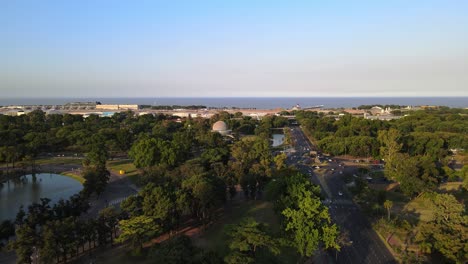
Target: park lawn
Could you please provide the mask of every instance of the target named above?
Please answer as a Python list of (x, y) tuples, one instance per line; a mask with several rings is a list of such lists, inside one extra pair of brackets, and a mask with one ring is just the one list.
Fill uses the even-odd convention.
[[(268, 224), (269, 229), (272, 233), (277, 234), (280, 232), (280, 225), (279, 220), (273, 209), (273, 205), (271, 202), (259, 200), (253, 200), (243, 201), (237, 200), (227, 207), (221, 219), (208, 228), (199, 236), (194, 238), (194, 244), (202, 248), (215, 251), (224, 257), (228, 252), (227, 236), (224, 233), (225, 226), (229, 224), (236, 224), (240, 222), (243, 217), (251, 217), (260, 222)], [(297, 263), (298, 256), (295, 251), (288, 248), (283, 250), (279, 256), (275, 256), (276, 259), (282, 260), (281, 263)]]
[[(393, 201), (392, 215), (400, 215), (414, 225), (416, 223), (420, 224), (431, 220), (433, 216), (434, 212), (429, 200), (429, 197), (423, 194), (411, 200), (407, 199), (403, 194), (396, 192), (386, 192), (386, 199)], [(451, 182), (440, 185), (439, 192), (452, 193), (459, 201), (466, 201), (468, 194), (465, 192), (461, 191), (461, 182)], [(392, 238), (392, 247), (401, 249), (405, 247), (405, 242), (410, 234), (411, 236), (410, 230), (400, 227), (393, 227)], [(409, 244), (408, 248), (413, 251), (417, 252), (418, 248), (416, 244)], [(387, 233), (383, 230), (378, 230), (380, 234), (387, 236), (391, 233)]]
[[(406, 206), (406, 212), (410, 212), (415, 213), (419, 216), (420, 221), (426, 222), (432, 219), (433, 213), (430, 203), (425, 195), (422, 195), (410, 201)], [(466, 201), (467, 196), (468, 196), (466, 192), (460, 191), (462, 182), (449, 182), (441, 185), (439, 189), (442, 192), (453, 194), (457, 199)]]
[(108, 161), (107, 164), (108, 169), (112, 171), (114, 173), (119, 174), (120, 169), (121, 170), (125, 171), (125, 175), (134, 183), (138, 183), (139, 173), (138, 169), (135, 166), (131, 160), (127, 159), (123, 160), (116, 160)]
[[(67, 157), (48, 157), (44, 158), (40, 158), (35, 160), (36, 165), (74, 165), (81, 166), (83, 162), (83, 158)], [(6, 163), (0, 163), (0, 167), (6, 167), (7, 165)], [(16, 162), (16, 167), (18, 167), (19, 166), (21, 162)], [(7, 166), (12, 167), (12, 166), (11, 162)]]
[(397, 212), (399, 215), (401, 212), (409, 201), (409, 199), (401, 193), (396, 192), (392, 191), (388, 191), (387, 193), (386, 191), (386, 199), (392, 201), (393, 203), (392, 212)]
[(415, 215), (418, 219), (420, 221), (426, 222), (431, 220), (433, 215), (433, 211), (431, 207), (430, 203), (427, 198), (423, 195), (420, 196), (415, 198), (408, 203), (403, 213), (408, 213), (412, 215)]
[(462, 187), (462, 182), (448, 182), (440, 185), (439, 189), (442, 191), (448, 192), (459, 191)]
[(226, 238), (224, 234), (224, 229), (225, 225), (239, 223), (242, 218), (247, 217), (252, 217), (259, 221), (266, 222), (275, 231), (279, 230), (279, 224), (276, 220), (273, 210), (273, 205), (267, 201), (254, 200), (242, 201), (236, 200), (227, 206), (223, 214), (222, 218), (206, 229), (203, 234), (196, 238), (194, 242), (198, 245), (205, 248), (214, 250), (218, 252), (226, 253), (227, 251)]
[(67, 158), (69, 157), (49, 157), (47, 158), (41, 158), (36, 160), (35, 163), (38, 165), (74, 165), (81, 166), (83, 162), (83, 158), (77, 158), (73, 157)]
[[(391, 191), (386, 193), (386, 199), (393, 202), (393, 206), (391, 210), (393, 219), (397, 215), (401, 216), (409, 222), (415, 224), (421, 221), (425, 222), (430, 220), (432, 217), (432, 211), (428, 203), (427, 198), (423, 195), (412, 200), (410, 200), (400, 193)], [(374, 225), (374, 229), (379, 233), (383, 241), (391, 248), (393, 253), (397, 259), (401, 259), (400, 251), (407, 246), (410, 248), (414, 248), (415, 244), (406, 245), (408, 238), (411, 234), (409, 230), (403, 226), (395, 225), (384, 227), (385, 226)]]
[(448, 183), (441, 184), (439, 188), (440, 191), (444, 193), (448, 193), (454, 195), (458, 201), (460, 201), (464, 202), (465, 206), (468, 206), (468, 192), (462, 189), (463, 182), (446, 182)]
[(68, 177), (72, 178), (78, 181), (82, 184), (84, 184), (85, 180), (82, 176), (75, 174), (71, 172), (62, 172), (64, 173), (60, 173), (60, 174), (65, 176)]
[(125, 264), (129, 263), (140, 264), (146, 264), (155, 263), (155, 260), (149, 259), (146, 258), (146, 253), (142, 253), (141, 256), (132, 256), (131, 250), (127, 244), (122, 245), (114, 246), (114, 248), (101, 250), (95, 253), (93, 253), (94, 257), (90, 258), (85, 256), (78, 261), (77, 260), (77, 264), (84, 264), (91, 263), (102, 264), (106, 263), (119, 264)]

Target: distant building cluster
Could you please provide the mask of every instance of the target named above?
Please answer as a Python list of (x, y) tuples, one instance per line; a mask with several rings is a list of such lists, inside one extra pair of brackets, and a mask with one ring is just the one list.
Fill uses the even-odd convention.
[(137, 110), (139, 109), (139, 105), (127, 104), (97, 104), (95, 107), (96, 110)]
[[(260, 121), (264, 116), (273, 115), (278, 115), (285, 109), (210, 109), (206, 108), (200, 109), (187, 109), (179, 108), (170, 110), (164, 109), (149, 109), (136, 104), (102, 104), (99, 102), (73, 102), (62, 105), (13, 105), (0, 107), (0, 115), (17, 116), (23, 115), (35, 110), (43, 110), (47, 115), (58, 114), (71, 114), (82, 115), (86, 118), (92, 115), (97, 115), (101, 117), (111, 117), (117, 112), (134, 111), (136, 115), (154, 114), (163, 113), (177, 117), (181, 120), (184, 118), (210, 118), (220, 111), (226, 111), (232, 114), (240, 112), (244, 115)], [(435, 108), (435, 106), (422, 106), (414, 107), (410, 106), (394, 109), (390, 107), (374, 106), (364, 109), (349, 108), (329, 109), (323, 108), (323, 105), (303, 107), (297, 104), (288, 110), (316, 111), (329, 116), (333, 116), (337, 119), (341, 118), (345, 113), (371, 120), (389, 120), (398, 119), (404, 117), (406, 112), (410, 110), (425, 109)], [(220, 123), (212, 131), (217, 131), (222, 134), (228, 129), (219, 129), (224, 126)], [(288, 119), (295, 119), (295, 115), (289, 115)]]

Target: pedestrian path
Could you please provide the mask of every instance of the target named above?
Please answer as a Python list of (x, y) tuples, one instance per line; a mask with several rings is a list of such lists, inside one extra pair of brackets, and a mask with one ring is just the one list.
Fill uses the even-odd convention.
[(345, 205), (354, 205), (354, 204), (351, 200), (341, 199), (336, 199), (335, 201), (334, 199), (332, 203), (334, 204)]
[(124, 201), (126, 199), (131, 196), (136, 196), (134, 195), (128, 195), (130, 196), (121, 197), (113, 200), (108, 203), (109, 206), (120, 205), (120, 203)]

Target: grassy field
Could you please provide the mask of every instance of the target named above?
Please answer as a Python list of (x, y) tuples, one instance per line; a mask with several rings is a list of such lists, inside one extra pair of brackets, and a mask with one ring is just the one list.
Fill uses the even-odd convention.
[[(429, 199), (426, 195), (422, 195), (410, 200), (400, 193), (391, 191), (386, 193), (386, 199), (393, 201), (392, 213), (392, 217), (399, 216), (400, 219), (407, 220), (410, 225), (406, 224), (406, 226), (403, 222), (393, 223), (385, 228), (376, 224), (376, 229), (385, 239), (391, 237), (392, 249), (402, 248), (406, 247), (406, 243), (410, 240), (408, 238), (412, 237), (415, 226), (431, 220), (433, 216), (434, 212)], [(461, 190), (461, 182), (450, 182), (440, 185), (439, 192), (454, 194), (453, 195), (460, 201), (464, 201), (466, 206), (468, 196), (467, 192)], [(410, 243), (407, 248), (416, 252), (418, 249), (417, 245)]]
[[(260, 222), (268, 224), (269, 229), (272, 233), (277, 234), (280, 232), (280, 226), (278, 218), (273, 209), (273, 205), (271, 202), (263, 201), (256, 201), (251, 200), (247, 201), (239, 201), (226, 210), (222, 219), (212, 225), (199, 236), (194, 239), (195, 245), (207, 249), (217, 251), (220, 255), (224, 255), (228, 253), (227, 237), (224, 233), (224, 229), (227, 224), (238, 224), (243, 217), (251, 217)], [(282, 263), (297, 263), (297, 255), (294, 250), (286, 249), (281, 251), (281, 255), (274, 257)]]
[(48, 158), (44, 158), (38, 159), (36, 160), (36, 164), (41, 165), (52, 165), (56, 164), (65, 165), (78, 165), (76, 166), (82, 165), (83, 161), (83, 158), (77, 158), (69, 157), (71, 158), (65, 157), (52, 157)]
[(70, 172), (63, 172), (65, 173), (60, 173), (60, 174), (65, 176), (68, 177), (72, 178), (78, 181), (82, 184), (84, 184), (85, 180), (84, 178), (78, 175), (74, 174)]
[(147, 259), (143, 253), (141, 256), (132, 256), (131, 251), (128, 247), (128, 245), (119, 245), (111, 249), (107, 248), (108, 249), (102, 249), (96, 252), (93, 252), (93, 256), (85, 256), (75, 263), (80, 264), (86, 264), (91, 263), (102, 264), (106, 263), (119, 264), (125, 264), (129, 263), (138, 264), (146, 264), (155, 263), (155, 260)]
[(195, 239), (195, 243), (199, 246), (217, 251), (225, 253), (227, 249), (227, 245), (225, 243), (226, 238), (223, 232), (225, 224), (237, 224), (243, 217), (252, 217), (259, 221), (267, 223), (273, 231), (279, 231), (279, 225), (274, 214), (271, 203), (263, 201), (244, 201), (242, 202), (237, 202), (224, 212), (223, 218), (221, 219), (210, 227), (199, 237)]
[[(215, 251), (222, 256), (228, 253), (227, 238), (224, 234), (224, 229), (225, 225), (239, 223), (243, 217), (252, 217), (257, 220), (268, 224), (270, 230), (274, 233), (280, 232), (280, 228), (277, 216), (274, 212), (272, 203), (264, 201), (235, 201), (232, 205), (228, 205), (224, 210), (222, 218), (210, 226), (199, 235), (193, 238), (194, 244), (199, 247)], [(100, 254), (94, 259), (96, 263), (137, 263), (139, 264), (154, 263), (154, 260), (149, 260), (142, 257), (135, 257), (130, 255), (129, 250), (126, 246), (122, 246), (119, 250), (108, 250)], [(297, 263), (297, 256), (294, 250), (284, 250), (280, 255), (274, 257), (281, 263)]]
[(401, 213), (410, 215), (418, 221), (426, 222), (431, 220), (433, 215), (433, 211), (430, 205), (431, 205), (427, 198), (425, 196), (421, 196), (411, 200), (408, 204), (407, 203), (405, 208)]
[[(38, 165), (75, 165), (79, 166), (82, 165), (83, 160), (82, 158), (68, 157), (49, 157), (45, 158), (40, 158), (34, 161)], [(6, 163), (0, 163), (0, 167), (6, 167)], [(18, 162), (14, 165), (18, 166), (21, 162)], [(7, 165), (10, 167), (13, 165), (11, 163)]]
[(131, 181), (135, 183), (138, 183), (138, 179), (139, 173), (138, 169), (136, 168), (131, 160), (118, 160), (108, 161), (107, 165), (109, 170), (110, 170), (114, 173), (118, 174), (120, 170), (124, 171), (126, 176), (128, 176)]
[(448, 183), (441, 184), (439, 189), (442, 191), (447, 192), (451, 192), (460, 191), (462, 187), (462, 182), (446, 182)]
[[(419, 221), (427, 221), (431, 219), (433, 213), (429, 202), (425, 196), (423, 195), (410, 200), (400, 193), (394, 192), (387, 192), (387, 199), (392, 200), (394, 204), (393, 211), (398, 214), (404, 213), (409, 214), (417, 215)], [(460, 200), (467, 201), (468, 195), (467, 193), (461, 190), (461, 182), (450, 182), (442, 184), (439, 188), (440, 193), (441, 192), (453, 194), (456, 198)]]

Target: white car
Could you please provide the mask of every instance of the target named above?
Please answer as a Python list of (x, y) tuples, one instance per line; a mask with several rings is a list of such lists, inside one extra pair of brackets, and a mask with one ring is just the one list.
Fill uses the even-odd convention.
[(343, 194), (340, 190), (338, 193), (339, 196), (342, 196)]
[(340, 170), (339, 174), (343, 174), (342, 170), (341, 172)]
[(320, 169), (320, 167), (319, 166), (315, 166), (315, 169)]

